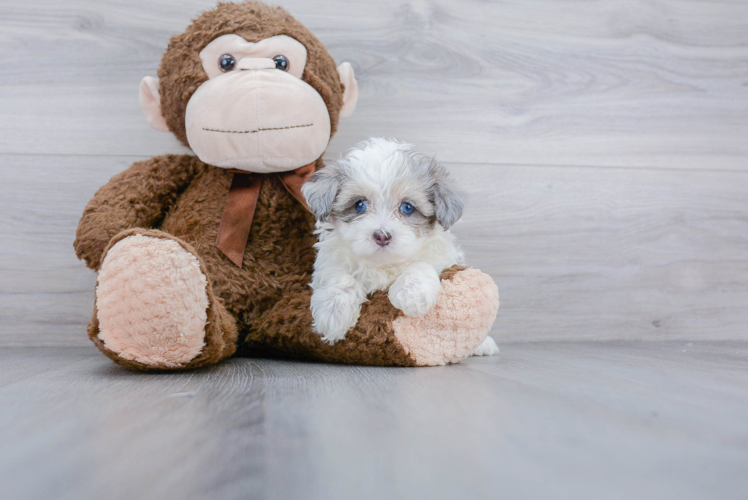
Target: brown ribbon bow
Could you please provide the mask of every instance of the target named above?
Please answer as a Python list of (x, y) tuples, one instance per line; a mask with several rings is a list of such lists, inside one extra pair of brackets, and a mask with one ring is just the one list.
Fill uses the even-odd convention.
[[(233, 179), (226, 200), (221, 220), (219, 225), (216, 245), (232, 262), (241, 268), (250, 230), (263, 179), (266, 174), (251, 173), (232, 169)], [(315, 171), (315, 162), (290, 172), (286, 172), (277, 174), (287, 191), (308, 210), (310, 210), (301, 192), (301, 187)]]

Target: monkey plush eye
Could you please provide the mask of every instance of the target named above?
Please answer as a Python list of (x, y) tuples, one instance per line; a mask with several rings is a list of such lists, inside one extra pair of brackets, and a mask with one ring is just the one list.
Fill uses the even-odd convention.
[(361, 213), (366, 211), (367, 206), (367, 202), (364, 200), (360, 200), (356, 203), (355, 207), (357, 212)]
[(407, 202), (403, 202), (400, 208), (401, 212), (406, 215), (408, 215), (412, 214), (414, 210), (414, 206), (411, 204)]
[(279, 69), (283, 71), (288, 71), (289, 67), (289, 63), (287, 58), (286, 57), (282, 55), (277, 56), (272, 59), (275, 61), (276, 69)]
[(236, 65), (236, 60), (232, 55), (228, 54), (223, 54), (219, 59), (219, 66), (222, 72), (226, 72), (230, 71), (234, 69)]

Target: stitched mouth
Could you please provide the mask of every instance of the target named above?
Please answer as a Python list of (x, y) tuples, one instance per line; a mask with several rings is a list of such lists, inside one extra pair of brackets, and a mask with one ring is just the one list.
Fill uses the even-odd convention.
[(260, 132), (265, 131), (274, 131), (290, 129), (309, 127), (313, 126), (313, 122), (309, 124), (299, 125), (282, 127), (266, 128), (261, 128), (253, 130), (240, 130), (236, 131), (228, 130), (213, 129), (204, 127), (202, 130), (210, 132), (224, 133), (237, 134), (251, 134)]

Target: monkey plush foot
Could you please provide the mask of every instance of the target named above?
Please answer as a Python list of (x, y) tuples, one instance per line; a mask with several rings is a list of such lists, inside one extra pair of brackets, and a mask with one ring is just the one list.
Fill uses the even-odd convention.
[(454, 267), (442, 273), (442, 289), (436, 306), (422, 318), (401, 316), (394, 320), (392, 324), (395, 336), (418, 366), (432, 366), (458, 362), (473, 354), (478, 346), (482, 345), (496, 317), (499, 305), (498, 288), (491, 278), (478, 270), (469, 268), (461, 270)]
[(204, 366), (216, 363), (232, 355), (236, 350), (237, 329), (236, 322), (220, 300), (215, 297), (203, 263), (189, 244), (163, 231), (150, 229), (132, 228), (113, 237), (104, 253), (104, 260), (98, 274), (94, 312), (88, 327), (88, 336), (103, 353), (117, 363), (132, 369), (147, 371), (177, 370)]
[(204, 345), (208, 306), (207, 279), (201, 270), (198, 259), (174, 240), (134, 234), (118, 241), (107, 253), (98, 276), (96, 294), (99, 338), (110, 351), (127, 360), (132, 360), (151, 366), (175, 367), (190, 361), (200, 353)]

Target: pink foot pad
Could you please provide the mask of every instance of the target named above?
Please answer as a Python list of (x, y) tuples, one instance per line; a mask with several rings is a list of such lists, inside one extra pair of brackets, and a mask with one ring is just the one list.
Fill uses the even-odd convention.
[(99, 323), (99, 337), (107, 348), (123, 358), (152, 366), (177, 367), (195, 358), (203, 349), (208, 306), (207, 279), (201, 270), (198, 259), (175, 241), (136, 234), (120, 240), (108, 252), (99, 271), (96, 290), (97, 316)]
[(393, 323), (393, 330), (399, 341), (420, 366), (435, 366), (458, 362), (470, 356), (486, 338), (495, 320), (499, 305), (498, 289), (491, 277), (475, 269), (466, 269), (455, 274), (451, 280), (442, 280), (442, 289), (436, 306), (422, 318), (400, 316)]

